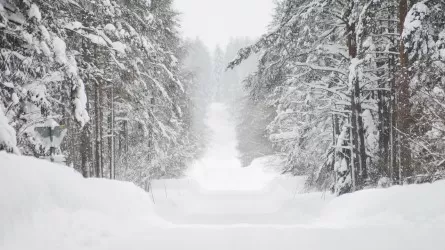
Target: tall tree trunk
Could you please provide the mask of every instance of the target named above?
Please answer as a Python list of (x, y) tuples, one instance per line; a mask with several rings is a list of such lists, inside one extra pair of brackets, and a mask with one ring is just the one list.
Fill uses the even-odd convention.
[[(377, 61), (377, 68), (382, 69), (377, 73), (379, 78), (378, 84), (379, 90), (377, 91), (378, 107), (378, 127), (380, 132), (379, 137), (379, 158), (378, 170), (379, 178), (384, 177), (390, 177), (389, 161), (390, 147), (389, 149), (390, 137), (390, 93), (386, 90), (388, 87), (388, 80), (384, 77), (385, 73), (389, 75), (391, 67), (390, 68), (391, 59), (391, 55), (382, 55), (381, 61)], [(386, 27), (384, 27), (384, 23), (382, 21), (382, 26), (379, 30), (379, 34), (389, 34), (391, 29), (391, 21), (386, 21)], [(385, 72), (383, 69), (386, 63), (387, 67)], [(392, 17), (389, 15), (388, 20)], [(389, 12), (392, 10), (388, 10)]]
[(125, 120), (124, 123), (124, 151), (124, 161), (125, 167), (127, 170), (128, 166), (128, 162), (129, 144), (129, 125), (127, 120)]
[[(357, 188), (357, 167), (359, 164), (358, 143), (357, 124), (356, 99), (355, 91), (356, 91), (354, 86), (350, 86), (350, 99), (351, 115), (349, 120), (351, 125), (350, 130), (350, 142), (351, 146), (350, 155), (350, 163), (349, 165), (352, 183), (351, 188), (354, 192)], [(357, 49), (355, 27), (355, 22), (351, 22), (346, 24), (347, 40), (347, 45), (349, 54), (349, 58), (352, 62), (352, 60), (357, 57)], [(346, 15), (347, 15), (348, 19), (351, 19), (353, 8), (354, 10), (354, 2), (349, 0), (349, 8)]]
[(98, 115), (99, 119), (99, 125), (98, 123), (100, 135), (99, 145), (100, 151), (99, 150), (100, 158), (100, 176), (98, 177), (103, 178), (104, 176), (104, 158), (105, 160), (104, 153), (104, 130), (103, 126), (104, 114), (103, 102), (104, 98), (104, 92), (103, 88), (102, 79), (99, 83), (99, 111)]
[(351, 191), (356, 191), (359, 180), (358, 175), (358, 167), (360, 163), (360, 159), (359, 158), (360, 156), (358, 152), (358, 144), (357, 123), (357, 118), (355, 94), (355, 89), (351, 94), (351, 120), (350, 118), (351, 126), (351, 144), (352, 142), (351, 149), (351, 159), (352, 157), (351, 166), (352, 171), (351, 169), (353, 183), (352, 184), (353, 190)]
[[(388, 97), (388, 131), (389, 135), (388, 144), (388, 171), (389, 177), (393, 183), (399, 183), (400, 178), (399, 173), (399, 166), (397, 162), (398, 149), (397, 130), (397, 102), (396, 85), (397, 63), (398, 62), (397, 57), (393, 54), (389, 54), (387, 63), (388, 67), (388, 78), (390, 91)], [(398, 28), (391, 20), (395, 14), (396, 16), (398, 11), (396, 1), (389, 6), (388, 13), (388, 20), (387, 32), (390, 34), (396, 33)], [(398, 41), (394, 37), (390, 37), (390, 50), (394, 51), (398, 49)]]
[(100, 158), (101, 154), (101, 145), (100, 140), (101, 142), (100, 131), (100, 102), (99, 83), (96, 78), (95, 85), (95, 103), (94, 101), (95, 107), (95, 175), (96, 177), (100, 177), (101, 168), (100, 164), (101, 164)]
[[(401, 178), (412, 176), (413, 172), (411, 165), (411, 152), (409, 138), (411, 125), (410, 104), (410, 95), (411, 95), (409, 83), (410, 83), (409, 74), (409, 61), (407, 53), (406, 53), (403, 39), (401, 38), (399, 45), (399, 49), (400, 71), (398, 75), (397, 87), (398, 99), (398, 122), (397, 127), (399, 134), (400, 165), (401, 171)], [(399, 34), (403, 34), (405, 18), (408, 12), (408, 0), (399, 0)]]
[(90, 177), (91, 170), (90, 169), (88, 158), (90, 149), (90, 137), (91, 139), (90, 132), (90, 123), (88, 123), (82, 128), (81, 133), (81, 142), (80, 147), (81, 163), (82, 175), (86, 178)]
[[(389, 162), (389, 152), (390, 132), (389, 128), (390, 124), (389, 119), (390, 114), (389, 113), (389, 109), (388, 94), (386, 90), (378, 90), (378, 105), (379, 111), (378, 116), (379, 123), (378, 125), (380, 133), (379, 140), (379, 150), (380, 162), (378, 168), (379, 177), (389, 177), (389, 170), (388, 166)], [(386, 89), (386, 85), (384, 81), (380, 81), (379, 88)]]
[[(154, 155), (154, 150), (153, 145), (154, 147), (154, 141), (153, 128), (149, 128), (149, 138), (148, 143), (149, 153), (148, 160), (150, 161), (154, 158), (153, 153)], [(154, 109), (155, 104), (156, 106), (156, 101), (154, 97), (152, 97), (150, 102), (152, 106), (152, 109)], [(154, 117), (150, 117), (153, 119), (154, 121)]]
[[(365, 179), (367, 174), (366, 165), (366, 152), (365, 147), (364, 136), (363, 121), (361, 115), (362, 112), (360, 96), (361, 95), (359, 78), (355, 77), (353, 81), (349, 84), (352, 84), (350, 96), (351, 100), (351, 129), (352, 143), (353, 161), (351, 161), (353, 171), (350, 172), (354, 174), (352, 179), (356, 181), (353, 184), (353, 190), (362, 188)], [(348, 28), (348, 41), (347, 41), (349, 52), (350, 60), (357, 58), (358, 53), (357, 49), (356, 32), (356, 27), (355, 23), (351, 23)]]
[(398, 153), (399, 147), (397, 127), (398, 121), (398, 114), (397, 110), (398, 98), (396, 88), (396, 63), (395, 56), (393, 56), (390, 65), (392, 78), (391, 76), (390, 83), (391, 90), (390, 97), (391, 97), (390, 102), (390, 156), (389, 163), (390, 177), (392, 181), (396, 184), (400, 182), (400, 177), (399, 164), (397, 160)]
[(362, 115), (361, 96), (360, 83), (358, 79), (356, 79), (354, 84), (355, 90), (354, 92), (355, 96), (355, 103), (356, 101), (355, 110), (356, 114), (357, 124), (358, 146), (357, 144), (359, 159), (359, 179), (358, 177), (360, 188), (361, 188), (365, 185), (365, 181), (366, 181), (368, 177), (368, 173), (366, 160), (367, 158), (365, 140), (364, 135), (365, 137), (365, 132), (363, 120)]
[(110, 174), (110, 179), (115, 179), (115, 150), (114, 126), (114, 85), (112, 85), (110, 89), (109, 100), (110, 104), (109, 123), (109, 141), (108, 139), (109, 147), (109, 158), (110, 170), (109, 168)]

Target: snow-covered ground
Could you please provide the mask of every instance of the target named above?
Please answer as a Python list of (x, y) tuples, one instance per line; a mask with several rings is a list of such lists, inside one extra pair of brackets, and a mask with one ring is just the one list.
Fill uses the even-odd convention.
[(155, 214), (153, 205), (149, 196), (142, 190), (130, 183), (113, 181), (102, 179), (85, 179), (73, 169), (30, 157), (10, 155), (0, 151), (0, 249), (78, 249), (84, 247), (99, 245), (116, 235), (116, 230), (125, 227), (133, 227), (140, 224), (155, 225), (166, 225), (164, 221)]
[(7, 154), (0, 152), (0, 250), (15, 250), (42, 249), (47, 250), (81, 249), (108, 250), (138, 249), (233, 250), (275, 250), (300, 249), (383, 250), (412, 249), (445, 250), (445, 182), (383, 189), (371, 189), (335, 198), (325, 193), (302, 193), (304, 177), (279, 177), (272, 174), (264, 159), (256, 160), (249, 168), (241, 169), (236, 156), (236, 136), (223, 104), (212, 105), (208, 125), (215, 133), (211, 140), (211, 146), (201, 161), (197, 162), (187, 179), (154, 181), (151, 186), (151, 193), (146, 193), (132, 184), (123, 182), (83, 178), (69, 168), (32, 158)]

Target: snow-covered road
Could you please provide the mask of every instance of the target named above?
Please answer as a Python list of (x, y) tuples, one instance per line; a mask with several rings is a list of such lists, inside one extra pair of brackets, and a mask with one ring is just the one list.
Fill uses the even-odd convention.
[[(153, 233), (146, 237), (135, 237), (150, 245), (163, 246), (158, 249), (187, 249), (238, 250), (335, 249), (373, 249), (439, 249), (440, 235), (444, 223), (427, 222), (420, 226), (412, 220), (417, 217), (412, 215), (409, 207), (405, 214), (387, 200), (388, 204), (382, 202), (390, 197), (374, 195), (375, 200), (352, 199), (349, 207), (344, 207), (339, 203), (335, 206), (334, 197), (328, 194), (318, 193), (303, 194), (305, 177), (283, 177), (272, 171), (266, 160), (256, 162), (250, 167), (242, 169), (238, 156), (235, 127), (227, 109), (223, 104), (215, 103), (210, 106), (207, 122), (210, 132), (209, 148), (202, 158), (195, 163), (188, 180), (161, 180), (153, 183), (152, 198), (156, 201), (155, 212), (172, 224)], [(134, 250), (144, 243), (134, 242)], [(122, 249), (125, 245), (116, 245), (116, 249)], [(344, 201), (347, 206), (348, 199), (346, 195)]]
[[(262, 189), (237, 191), (231, 190), (220, 191), (212, 190), (204, 190), (190, 180), (166, 180), (155, 184), (154, 190), (156, 202), (155, 212), (170, 223), (154, 229), (149, 227), (131, 231), (124, 236), (114, 239), (100, 249), (145, 249), (144, 246), (150, 246), (155, 249), (226, 250), (326, 250), (331, 249), (350, 250), (396, 250), (443, 249), (445, 239), (441, 236), (445, 229), (445, 217), (440, 217), (440, 208), (445, 208), (445, 203), (429, 202), (432, 206), (426, 215), (420, 206), (408, 207), (415, 200), (409, 197), (409, 191), (401, 189), (383, 190), (374, 190), (366, 194), (342, 198), (342, 202), (335, 202), (334, 197), (320, 193), (303, 194), (299, 193), (295, 194), (282, 188), (281, 184), (288, 186), (299, 183), (302, 179), (282, 178), (272, 181)], [(425, 186), (423, 192), (427, 193), (434, 188)], [(408, 206), (405, 212), (398, 209)], [(177, 190), (178, 185), (182, 188)]]
[(190, 178), (198, 182), (201, 187), (208, 190), (253, 190), (262, 188), (266, 183), (274, 178), (278, 174), (275, 172), (266, 172), (261, 167), (249, 168), (251, 167), (243, 168), (239, 157), (239, 153), (237, 147), (237, 136), (235, 128), (235, 122), (228, 109), (223, 103), (212, 103), (208, 109), (207, 116), (205, 122), (208, 128), (209, 134), (207, 149), (201, 159), (196, 160), (190, 169), (189, 174)]
[(85, 179), (71, 169), (32, 158), (0, 153), (0, 250), (144, 250), (149, 249), (164, 250), (318, 250), (399, 250), (443, 250), (445, 245), (445, 194), (445, 182), (383, 189), (366, 190), (336, 198), (326, 193), (302, 193), (305, 177), (285, 177), (275, 174), (267, 160), (259, 159), (248, 168), (241, 168), (238, 158), (235, 129), (226, 108), (221, 104), (213, 104), (210, 109), (207, 124), (212, 132), (207, 151), (201, 159), (195, 163), (187, 179), (153, 181), (149, 194), (129, 183), (96, 179)]
[(439, 232), (423, 228), (386, 227), (354, 228), (340, 229), (293, 227), (271, 226), (256, 226), (246, 225), (244, 226), (211, 226), (193, 227), (187, 226), (183, 227), (165, 228), (150, 232), (146, 231), (134, 234), (130, 237), (113, 240), (102, 249), (116, 250), (129, 249), (156, 249), (175, 250), (179, 249), (194, 250), (293, 250), (358, 250), (398, 250), (443, 249), (443, 241)]

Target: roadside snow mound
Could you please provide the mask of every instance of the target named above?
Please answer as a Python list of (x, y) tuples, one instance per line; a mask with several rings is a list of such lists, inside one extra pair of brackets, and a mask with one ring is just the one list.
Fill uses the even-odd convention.
[[(155, 215), (152, 201), (149, 196), (141, 189), (130, 183), (100, 179), (85, 179), (73, 169), (30, 157), (19, 156), (0, 152), (0, 242), (7, 238), (12, 241), (26, 230), (37, 238), (39, 231), (48, 230), (56, 237), (58, 227), (61, 234), (70, 234), (66, 227), (71, 227), (74, 232), (78, 230), (91, 237), (91, 231), (106, 229), (105, 225), (111, 221), (115, 223), (120, 220), (131, 221), (132, 219), (147, 222), (147, 224), (158, 225), (163, 223), (162, 219)], [(96, 233), (107, 234), (102, 231)]]
[(259, 168), (263, 170), (268, 173), (273, 173), (280, 174), (284, 171), (284, 167), (286, 163), (286, 157), (282, 155), (266, 155), (268, 156), (259, 157), (254, 159), (248, 167), (249, 168)]
[[(320, 193), (301, 194), (298, 189), (305, 179), (275, 178), (264, 189), (250, 190), (204, 190), (193, 180), (172, 180), (154, 181), (149, 194), (129, 183), (94, 179), (84, 179), (72, 169), (32, 158), (0, 153), (0, 250), (73, 250), (174, 249), (211, 249), (220, 250), (235, 249), (280, 250), (295, 249), (332, 249), (333, 245), (345, 250), (353, 249), (370, 250), (419, 249), (442, 250), (445, 243), (443, 235), (445, 228), (445, 181), (428, 184), (366, 190), (339, 197)], [(176, 224), (165, 222), (160, 216)], [(371, 239), (373, 244), (363, 244)], [(346, 241), (351, 243), (337, 245)]]
[(445, 227), (445, 181), (440, 181), (430, 184), (396, 186), (386, 189), (369, 189), (335, 198), (325, 205), (316, 224), (320, 226), (335, 227), (366, 225), (417, 225), (438, 226)]

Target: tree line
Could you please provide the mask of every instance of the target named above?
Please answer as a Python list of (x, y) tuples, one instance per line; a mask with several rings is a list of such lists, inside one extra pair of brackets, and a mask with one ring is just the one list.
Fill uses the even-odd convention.
[(259, 103), (266, 103), (275, 110), (274, 119), (265, 129), (276, 148), (287, 155), (286, 172), (309, 175), (308, 186), (323, 189), (330, 189), (339, 195), (377, 185), (388, 185), (432, 181), (445, 177), (445, 145), (443, 141), (445, 129), (444, 117), (445, 113), (445, 2), (440, 0), (409, 0), (387, 1), (363, 0), (284, 0), (277, 2), (269, 31), (256, 42), (240, 50), (236, 59), (227, 66), (232, 69), (252, 55), (259, 53), (260, 61), (256, 72), (248, 77), (245, 82), (252, 99)]
[(97, 1), (81, 0), (59, 1), (33, 0), (0, 0), (0, 150), (40, 157), (48, 152), (46, 147), (36, 136), (34, 129), (50, 118), (65, 126), (67, 134), (61, 148), (67, 159), (66, 163), (79, 171), (86, 177), (104, 177), (128, 180), (143, 185), (147, 179), (180, 176), (186, 168), (186, 163), (193, 158), (196, 151), (196, 138), (191, 129), (191, 114), (194, 108), (188, 95), (194, 88), (193, 73), (182, 68), (187, 49), (178, 32), (178, 14), (172, 8), (172, 0), (101, 0)]

